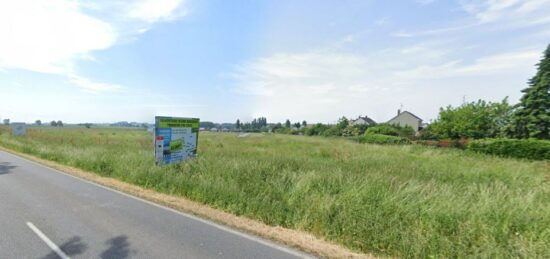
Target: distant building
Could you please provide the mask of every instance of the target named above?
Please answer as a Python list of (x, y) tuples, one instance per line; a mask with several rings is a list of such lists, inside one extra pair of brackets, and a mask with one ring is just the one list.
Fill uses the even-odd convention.
[(351, 120), (350, 124), (355, 126), (356, 125), (365, 125), (369, 126), (377, 124), (376, 123), (376, 122), (367, 116), (359, 116), (357, 119), (353, 120)]
[(405, 111), (401, 112), (399, 109), (398, 112), (396, 116), (388, 121), (387, 123), (393, 125), (405, 126), (409, 126), (412, 127), (417, 133), (421, 128), (422, 130), (422, 119), (415, 115), (407, 111)]

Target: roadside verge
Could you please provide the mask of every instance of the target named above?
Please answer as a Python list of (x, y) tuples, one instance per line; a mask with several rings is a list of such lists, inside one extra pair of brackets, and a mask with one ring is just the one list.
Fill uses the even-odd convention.
[(101, 176), (73, 167), (67, 166), (1, 147), (0, 150), (2, 150), (60, 171), (67, 174), (134, 196), (156, 204), (170, 208), (180, 212), (197, 216), (229, 227), (238, 230), (268, 239), (305, 252), (322, 257), (333, 258), (375, 258), (374, 256), (366, 254), (359, 254), (341, 246), (314, 236), (305, 232), (279, 227), (270, 226), (258, 221), (234, 215), (179, 196), (175, 196), (161, 193), (130, 184), (116, 179)]

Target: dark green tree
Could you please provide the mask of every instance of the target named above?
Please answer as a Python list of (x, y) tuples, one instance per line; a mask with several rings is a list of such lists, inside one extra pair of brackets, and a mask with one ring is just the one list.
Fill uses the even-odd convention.
[(303, 120), (302, 123), (302, 127), (306, 127), (307, 125), (307, 124), (306, 120)]
[(522, 90), (523, 95), (519, 104), (516, 105), (508, 130), (508, 135), (515, 138), (527, 138), (550, 139), (550, 44), (545, 51), (542, 59), (537, 65), (538, 70), (535, 76), (529, 81), (529, 86)]
[(237, 119), (236, 124), (236, 129), (240, 129), (241, 127), (241, 123), (239, 119)]
[(291, 123), (290, 120), (287, 119), (285, 122), (285, 126), (286, 128), (290, 128), (291, 127)]

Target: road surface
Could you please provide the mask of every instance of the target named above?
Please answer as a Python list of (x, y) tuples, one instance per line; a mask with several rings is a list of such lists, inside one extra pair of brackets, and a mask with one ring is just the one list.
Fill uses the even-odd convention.
[(244, 234), (216, 224), (126, 195), (71, 176), (0, 150), (0, 258), (302, 258), (308, 255), (250, 235)]

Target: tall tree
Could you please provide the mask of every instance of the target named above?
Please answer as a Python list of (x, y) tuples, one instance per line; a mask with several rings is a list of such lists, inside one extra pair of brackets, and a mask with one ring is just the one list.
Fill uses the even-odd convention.
[(475, 102), (464, 103), (458, 107), (447, 106), (446, 108), (440, 108), (439, 117), (427, 127), (429, 128), (426, 132), (433, 134), (439, 138), (446, 138), (457, 139), (462, 137), (479, 139), (480, 138), (491, 138), (501, 136), (506, 126), (510, 120), (510, 112), (511, 108), (507, 101), (506, 97), (502, 102), (487, 102), (483, 100), (479, 100)]
[(286, 128), (290, 128), (291, 127), (291, 123), (290, 120), (287, 119), (285, 122), (285, 126)]
[(239, 119), (237, 119), (236, 124), (236, 128), (239, 129), (241, 128), (241, 123)]
[(515, 108), (510, 125), (508, 133), (511, 137), (520, 138), (529, 138), (550, 139), (550, 44), (545, 51), (542, 59), (537, 65), (538, 70), (535, 76), (529, 81), (529, 86), (522, 90), (523, 94), (519, 104)]

